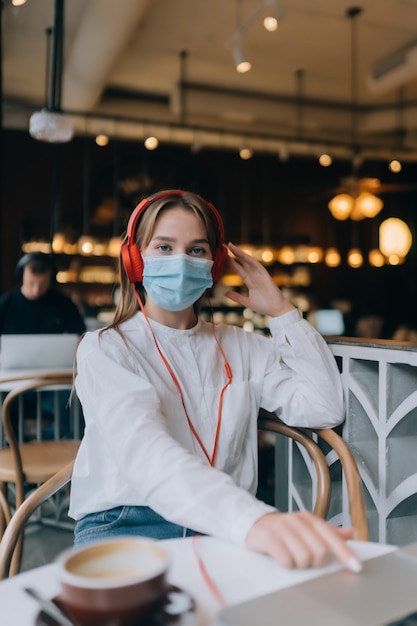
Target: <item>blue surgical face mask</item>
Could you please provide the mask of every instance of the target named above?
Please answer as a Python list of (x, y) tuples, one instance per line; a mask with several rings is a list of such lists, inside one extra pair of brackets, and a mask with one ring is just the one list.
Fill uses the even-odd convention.
[(212, 260), (194, 257), (184, 254), (165, 256), (148, 256), (144, 257), (143, 285), (147, 293), (154, 303), (160, 307), (170, 311), (181, 311), (192, 305), (201, 297), (205, 290), (213, 285), (213, 281), (211, 271), (213, 264)]

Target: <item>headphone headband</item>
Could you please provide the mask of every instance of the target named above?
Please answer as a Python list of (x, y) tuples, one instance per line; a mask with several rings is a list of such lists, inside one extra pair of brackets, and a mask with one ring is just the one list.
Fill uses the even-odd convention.
[[(161, 192), (144, 199), (138, 204), (129, 219), (126, 232), (126, 237), (121, 247), (121, 254), (123, 264), (130, 282), (133, 283), (142, 282), (143, 278), (143, 261), (140, 249), (135, 240), (136, 231), (139, 220), (147, 208), (156, 201), (175, 194), (178, 198), (191, 192), (175, 189)], [(214, 285), (218, 282), (223, 274), (228, 258), (228, 254), (227, 249), (223, 246), (224, 234), (224, 227), (222, 219), (219, 213), (212, 203), (206, 201), (203, 197), (193, 193), (192, 195), (200, 200), (209, 207), (215, 217), (218, 228), (219, 239), (219, 243), (214, 254), (212, 273)]]

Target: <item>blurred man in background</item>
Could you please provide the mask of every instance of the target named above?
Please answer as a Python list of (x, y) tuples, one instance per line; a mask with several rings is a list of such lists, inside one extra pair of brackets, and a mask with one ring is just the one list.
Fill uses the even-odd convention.
[(59, 292), (55, 287), (56, 270), (53, 257), (40, 251), (24, 255), (17, 264), (16, 272), (20, 287), (0, 296), (0, 334), (30, 334), (43, 333), (47, 334), (68, 333), (83, 334), (86, 329), (84, 321), (78, 309), (69, 297)]
[[(53, 334), (68, 333), (82, 335), (87, 329), (80, 311), (70, 298), (56, 289), (56, 268), (52, 255), (39, 252), (25, 254), (17, 264), (16, 271), (19, 287), (0, 296), (0, 335), (21, 334)], [(43, 438), (54, 438), (54, 399), (52, 391), (42, 393), (42, 408)], [(34, 438), (36, 431), (36, 421), (33, 416), (36, 415), (36, 393), (26, 393), (25, 398), (25, 420), (24, 431), (26, 439)], [(59, 393), (60, 403), (60, 436), (71, 436), (70, 415), (68, 404), (68, 392), (63, 391)], [(42, 369), (42, 362), (38, 365)]]

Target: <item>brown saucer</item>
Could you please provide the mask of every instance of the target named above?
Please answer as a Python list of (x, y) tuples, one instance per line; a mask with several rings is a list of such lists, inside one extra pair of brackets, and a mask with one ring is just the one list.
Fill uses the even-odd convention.
[[(189, 593), (173, 585), (169, 585), (166, 594), (166, 599), (161, 609), (144, 624), (143, 622), (139, 626), (194, 626), (196, 615), (196, 605), (194, 600)], [(57, 622), (40, 610), (36, 618), (34, 626), (58, 626)], [(51, 600), (65, 612), (65, 606), (59, 596)]]

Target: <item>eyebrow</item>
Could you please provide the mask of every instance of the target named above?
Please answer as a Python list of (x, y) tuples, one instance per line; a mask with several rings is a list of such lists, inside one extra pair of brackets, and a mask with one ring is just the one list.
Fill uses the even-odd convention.
[[(176, 242), (177, 240), (176, 238), (168, 236), (160, 235), (152, 238), (152, 241), (161, 241)], [(200, 239), (196, 239), (189, 242), (189, 243), (194, 244), (199, 244), (204, 243), (209, 244), (208, 239), (202, 238)]]

